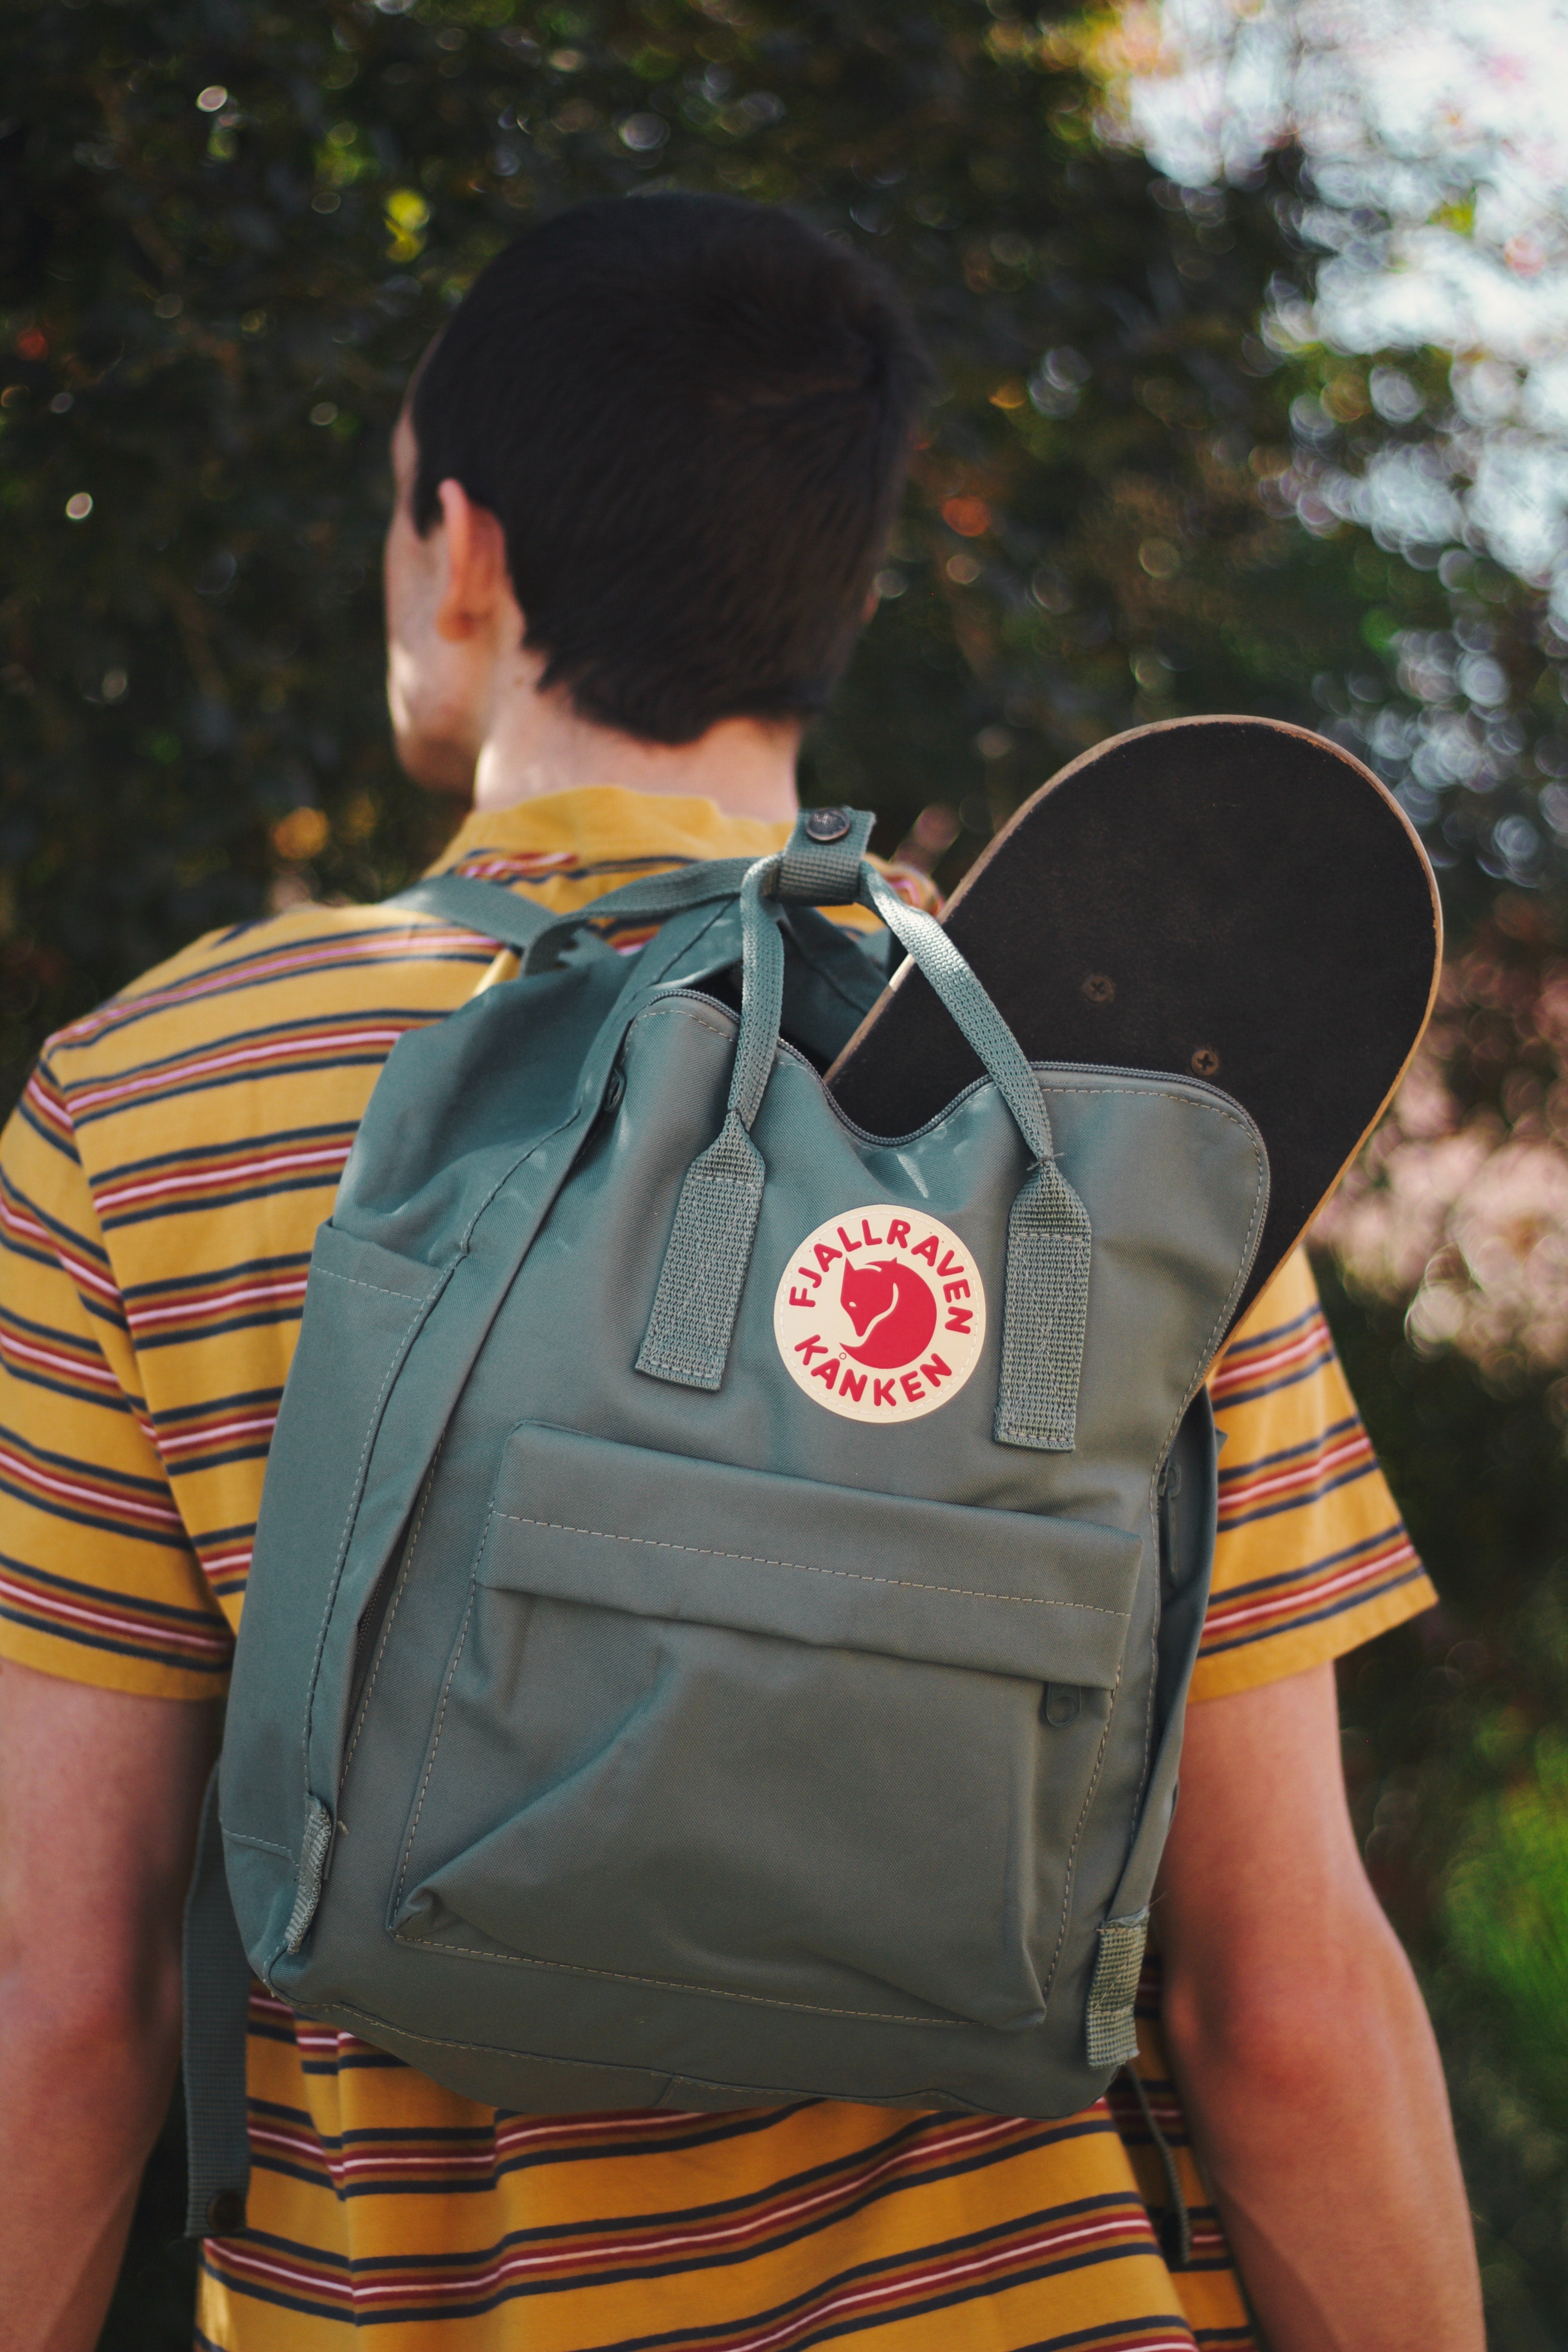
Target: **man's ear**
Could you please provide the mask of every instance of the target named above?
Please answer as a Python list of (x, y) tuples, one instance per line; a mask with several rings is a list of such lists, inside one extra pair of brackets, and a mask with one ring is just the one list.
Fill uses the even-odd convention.
[(462, 643), (488, 626), (510, 592), (503, 532), (495, 514), (472, 501), (458, 480), (448, 478), (438, 486), (447, 562), (446, 580), (435, 617), (437, 634), (449, 643)]

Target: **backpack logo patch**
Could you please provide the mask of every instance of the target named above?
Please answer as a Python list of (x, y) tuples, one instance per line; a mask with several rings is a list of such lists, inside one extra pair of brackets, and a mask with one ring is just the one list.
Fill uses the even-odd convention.
[(805, 1237), (781, 1277), (775, 1300), (774, 1328), (781, 1357), (799, 1388), (828, 1411), (857, 1421), (889, 1425), (923, 1416), (949, 1402), (968, 1381), (984, 1344), (986, 1315), (984, 1286), (972, 1254), (950, 1227), (920, 1213), (879, 1202), (824, 1223)]

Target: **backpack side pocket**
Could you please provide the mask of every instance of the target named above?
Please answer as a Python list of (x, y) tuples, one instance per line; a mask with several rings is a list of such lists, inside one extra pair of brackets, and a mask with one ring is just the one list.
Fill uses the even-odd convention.
[(231, 1879), (247, 1945), (258, 1967), (270, 1959), (280, 1937), (272, 1932), (293, 1907), (293, 1894), (276, 1890), (262, 1914), (256, 1855), (290, 1856), (289, 1884), (300, 1861), (310, 1798), (305, 1762), (310, 1711), (326, 1636), (385, 1401), (414, 1338), (447, 1273), (396, 1255), (327, 1223), (318, 1231), (308, 1284), (304, 1321), (272, 1444), (237, 1653), (224, 1748), (225, 1833), (249, 1858)]

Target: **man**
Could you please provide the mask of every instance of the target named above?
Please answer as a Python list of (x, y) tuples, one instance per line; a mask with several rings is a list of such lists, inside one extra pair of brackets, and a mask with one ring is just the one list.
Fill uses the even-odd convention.
[[(198, 2342), (232, 2352), (321, 2352), (372, 2325), (389, 2352), (779, 2347), (1247, 2347), (1255, 2341), (1226, 2240), (1273, 2352), (1471, 2352), (1482, 2342), (1467, 2216), (1435, 2053), (1415, 1984), (1361, 1873), (1340, 1780), (1331, 1659), (1430, 1600), (1340, 1376), (1300, 1258), (1264, 1293), (1212, 1380), (1228, 1448), (1216, 1587), (1158, 1914), (1165, 1985), (1140, 2070), (1178, 2144), (1186, 2114), (1212, 2189), (1178, 2147), (1197, 2237), (1190, 2267), (1168, 2271), (1139, 2189), (1162, 2197), (1148, 2128), (1100, 2106), (1063, 2122), (916, 2114), (815, 2102), (736, 2115), (498, 2116), (256, 1992), (248, 2053), (254, 2177), (246, 2227), (206, 2246)], [(311, 907), (204, 940), (52, 1042), (4, 1145), (0, 1511), (0, 2078), (10, 2147), (0, 2225), (0, 2341), (29, 2352), (88, 2352), (177, 2057), (179, 1914), (274, 1415), (295, 1337), (310, 1243), (390, 1045), (510, 968), (473, 935), (374, 908)], [(668, 196), (577, 209), (523, 238), (480, 279), (422, 370), (394, 443), (397, 496), (385, 561), (390, 699), (400, 757), (418, 780), (474, 800), (440, 867), (501, 879), (563, 909), (648, 869), (778, 846), (793, 815), (798, 734), (846, 662), (897, 499), (922, 366), (904, 314), (858, 263), (777, 213)]]

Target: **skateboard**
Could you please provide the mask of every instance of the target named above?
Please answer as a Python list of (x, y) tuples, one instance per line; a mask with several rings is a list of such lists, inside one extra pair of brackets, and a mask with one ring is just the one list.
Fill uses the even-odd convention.
[[(1032, 1060), (1193, 1076), (1231, 1096), (1257, 1122), (1268, 1155), (1271, 1196), (1258, 1255), (1231, 1328), (1283, 1262), (1382, 1113), (1415, 1050), (1435, 998), (1443, 940), (1436, 879), (1414, 828), (1392, 795), (1353, 755), (1303, 729), (1261, 719), (1227, 717), (1173, 719), (1110, 739), (1075, 760), (1022, 805), (963, 877), (942, 919)], [(981, 1073), (981, 1065), (921, 975), (906, 962), (829, 1068), (826, 1083), (844, 1113), (871, 1135), (906, 1135), (935, 1117)]]

